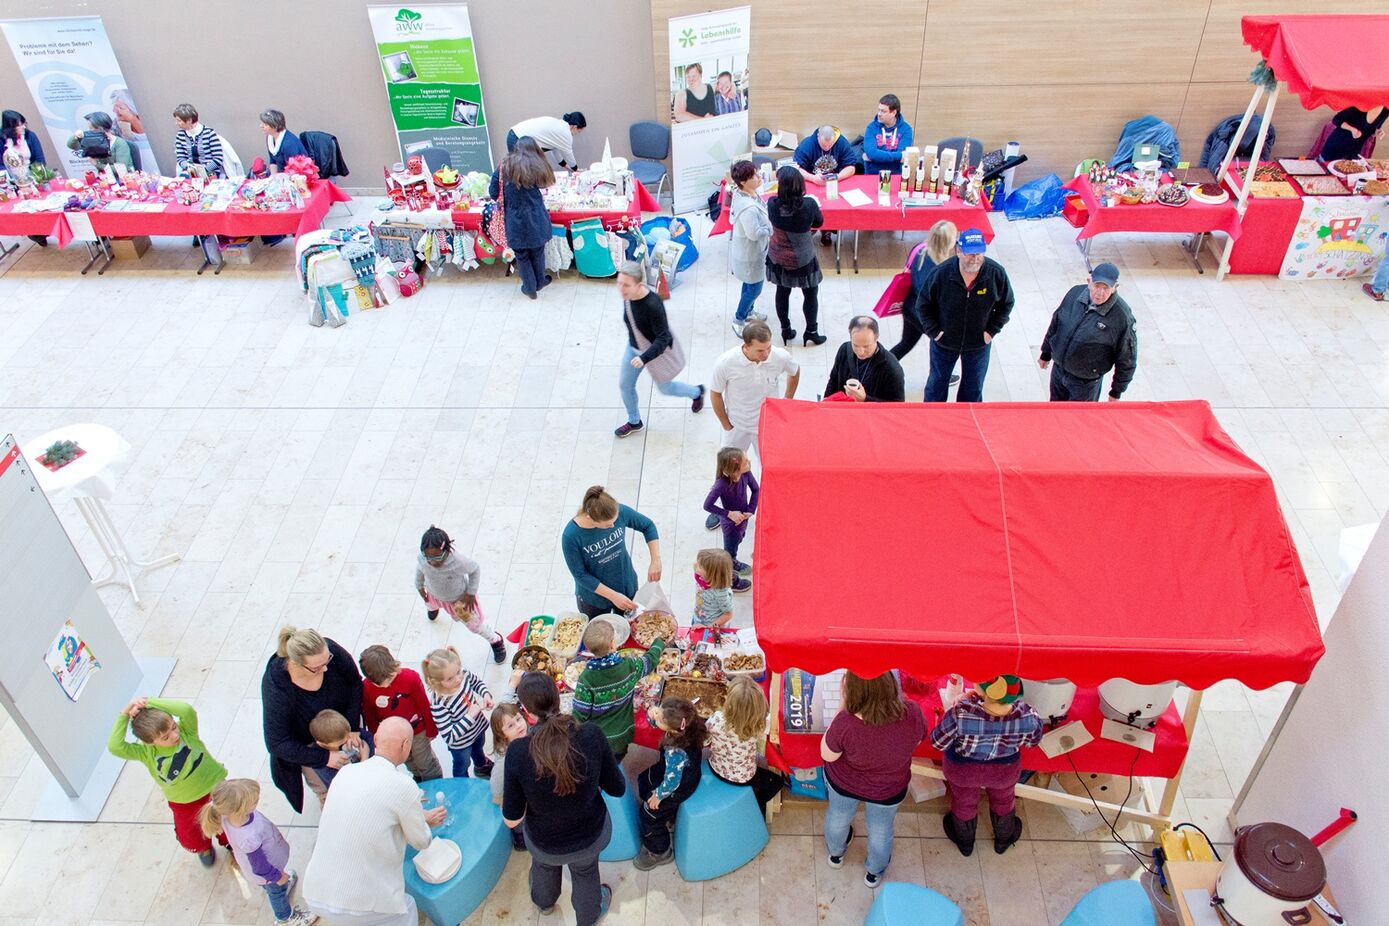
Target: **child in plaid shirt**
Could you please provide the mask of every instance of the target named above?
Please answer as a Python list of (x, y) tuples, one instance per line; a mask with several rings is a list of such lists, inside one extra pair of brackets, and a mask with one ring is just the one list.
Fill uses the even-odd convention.
[(1043, 723), (1035, 710), (1020, 699), (1024, 690), (1020, 679), (1012, 675), (1001, 675), (981, 683), (948, 710), (930, 734), (930, 742), (943, 753), (943, 767), (952, 808), (943, 820), (946, 834), (966, 857), (973, 852), (981, 787), (987, 792), (996, 853), (1002, 854), (1021, 837), (1022, 825), (1015, 812), (1015, 788), (1019, 778), (1021, 748), (1038, 744), (1043, 736)]

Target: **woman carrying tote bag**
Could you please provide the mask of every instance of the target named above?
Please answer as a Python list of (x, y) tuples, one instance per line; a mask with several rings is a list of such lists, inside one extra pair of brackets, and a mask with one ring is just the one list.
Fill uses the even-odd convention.
[(620, 369), (619, 387), (628, 420), (614, 431), (616, 437), (624, 438), (643, 429), (635, 384), (643, 368), (649, 373), (661, 393), (690, 399), (693, 414), (702, 411), (706, 386), (688, 384), (674, 379), (686, 365), (685, 352), (670, 330), (663, 301), (647, 287), (641, 264), (625, 263), (617, 275), (617, 287), (624, 301), (624, 320), (628, 333), (628, 343)]

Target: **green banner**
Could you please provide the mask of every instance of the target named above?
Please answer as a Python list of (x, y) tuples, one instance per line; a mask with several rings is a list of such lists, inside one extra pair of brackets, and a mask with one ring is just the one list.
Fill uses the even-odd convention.
[(493, 167), (475, 49), (466, 5), (376, 6), (367, 8), (402, 159), (428, 148), (443, 148), (448, 154), (449, 164), (459, 171), (491, 171)]

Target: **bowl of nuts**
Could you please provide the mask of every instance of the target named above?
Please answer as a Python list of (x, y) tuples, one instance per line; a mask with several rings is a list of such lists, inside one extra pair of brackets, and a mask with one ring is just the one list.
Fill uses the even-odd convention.
[(558, 663), (545, 647), (531, 645), (520, 648), (512, 659), (512, 668), (527, 672), (542, 672), (548, 674), (552, 674), (556, 671)]
[(723, 661), (723, 668), (725, 673), (729, 675), (737, 675), (760, 676), (766, 671), (765, 657), (759, 652), (740, 652), (724, 656)]

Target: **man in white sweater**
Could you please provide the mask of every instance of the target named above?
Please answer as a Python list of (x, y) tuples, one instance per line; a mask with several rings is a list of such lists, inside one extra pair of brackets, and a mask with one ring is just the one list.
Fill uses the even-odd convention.
[(382, 721), (375, 736), (376, 752), (370, 759), (342, 768), (334, 779), (332, 793), (322, 812), (314, 851), (303, 877), (302, 896), (312, 910), (337, 926), (416, 926), (418, 917), (415, 900), (405, 893), (403, 867), (406, 842), (422, 851), (432, 842), (430, 827), (441, 825), (448, 811), (444, 807), (423, 811), (417, 785), (397, 768), (409, 756), (413, 733), (408, 720), (392, 716)]

